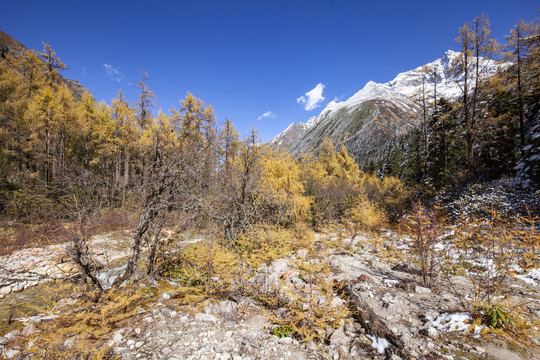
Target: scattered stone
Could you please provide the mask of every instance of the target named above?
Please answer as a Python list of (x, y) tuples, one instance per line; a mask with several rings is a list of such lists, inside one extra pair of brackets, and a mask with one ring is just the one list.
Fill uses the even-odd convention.
[(121, 334), (121, 330), (119, 330), (115, 332), (113, 337), (111, 341), (112, 341), (113, 344), (117, 344), (121, 342), (123, 339), (123, 335)]
[(308, 250), (304, 249), (299, 249), (297, 252), (297, 257), (302, 258), (306, 258), (308, 254)]
[(74, 264), (69, 263), (66, 263), (62, 264), (58, 264), (57, 266), (62, 272), (67, 273), (73, 273), (78, 271), (78, 270)]
[(11, 285), (10, 287), (9, 285), (7, 286), (1, 287), (0, 290), (0, 294), (6, 295), (11, 293), (12, 291)]
[(177, 312), (174, 310), (168, 307), (163, 307), (161, 310), (161, 314), (166, 318), (174, 318), (177, 316)]
[(239, 306), (250, 307), (255, 307), (259, 305), (258, 302), (251, 298), (247, 297), (242, 297), (238, 303)]
[(342, 298), (335, 296), (330, 303), (330, 306), (336, 308), (342, 306), (344, 303), (345, 305), (345, 300), (341, 299)]
[(274, 313), (275, 316), (280, 319), (284, 319), (286, 317), (287, 313), (287, 309), (285, 308), (278, 308)]
[(440, 315), (440, 313), (434, 310), (429, 310), (425, 312), (424, 316), (423, 316), (425, 320), (432, 322)]
[(415, 292), (419, 294), (430, 294), (432, 292), (431, 289), (424, 287), (419, 286), (415, 286)]
[(329, 340), (331, 345), (338, 346), (345, 346), (349, 343), (350, 339), (343, 331), (339, 330), (335, 330), (332, 334)]
[(210, 314), (199, 313), (195, 315), (195, 321), (206, 322), (211, 322), (216, 323), (217, 321), (216, 317), (215, 316)]
[(63, 344), (66, 348), (71, 349), (75, 349), (77, 346), (77, 342), (72, 338), (65, 340)]
[(293, 339), (290, 337), (282, 337), (284, 338), (280, 338), (278, 342), (281, 344), (284, 344), (289, 345), (293, 344)]
[(222, 316), (223, 318), (233, 320), (238, 318), (239, 313), (238, 306), (235, 302), (227, 300), (228, 301), (222, 301), (218, 303), (213, 303), (209, 305), (204, 308), (204, 312), (207, 314), (216, 314)]
[(261, 330), (269, 326), (270, 324), (266, 318), (264, 316), (260, 315), (256, 315), (246, 320), (245, 323), (247, 325), (251, 328), (258, 330)]
[(312, 340), (306, 342), (305, 347), (309, 350), (314, 351), (318, 350), (317, 344)]
[(171, 294), (169, 292), (166, 292), (162, 293), (159, 297), (159, 301), (165, 301), (171, 299)]
[(279, 278), (289, 269), (289, 265), (287, 260), (285, 259), (278, 259), (271, 263), (269, 270), (278, 278)]
[(6, 349), (4, 353), (6, 359), (12, 359), (16, 357), (20, 352), (19, 350), (11, 349)]
[(428, 327), (426, 331), (427, 335), (431, 338), (436, 338), (438, 335), (438, 330), (433, 327)]
[(485, 349), (479, 346), (476, 346), (475, 349), (478, 353), (482, 354), (485, 353)]
[(27, 337), (31, 335), (40, 331), (41, 330), (37, 329), (34, 323), (28, 323), (23, 329), (20, 335), (24, 337)]
[(14, 330), (4, 335), (4, 339), (5, 338), (9, 340), (12, 340), (21, 334), (21, 331), (19, 330)]
[(218, 352), (223, 353), (228, 353), (233, 352), (237, 345), (236, 341), (232, 338), (229, 337), (216, 346), (215, 350)]
[(4, 345), (8, 343), (10, 341), (4, 337), (0, 336), (0, 345)]

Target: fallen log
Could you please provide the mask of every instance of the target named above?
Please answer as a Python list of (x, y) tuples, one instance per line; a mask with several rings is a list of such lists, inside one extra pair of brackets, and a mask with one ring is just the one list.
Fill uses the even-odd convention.
[(404, 359), (410, 359), (411, 355), (406, 350), (403, 342), (397, 335), (393, 333), (373, 310), (371, 306), (359, 296), (350, 284), (342, 283), (338, 287), (338, 292), (340, 295), (348, 300), (349, 306), (353, 316), (362, 326), (365, 330), (367, 334), (379, 338), (386, 339), (392, 346), (387, 348), (385, 351), (387, 358), (390, 358), (394, 353)]

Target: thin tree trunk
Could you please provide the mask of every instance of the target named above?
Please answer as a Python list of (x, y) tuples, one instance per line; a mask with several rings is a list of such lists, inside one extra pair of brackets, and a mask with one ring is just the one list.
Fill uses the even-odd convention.
[(154, 237), (154, 239), (151, 245), (151, 249), (148, 262), (148, 268), (147, 273), (148, 275), (152, 275), (154, 273), (154, 269), (156, 253), (157, 248), (159, 244), (159, 236), (162, 230), (163, 226), (162, 222), (158, 228)]

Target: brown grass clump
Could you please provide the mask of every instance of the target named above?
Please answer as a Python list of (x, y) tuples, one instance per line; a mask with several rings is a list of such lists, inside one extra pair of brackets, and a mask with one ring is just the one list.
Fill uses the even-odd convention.
[(136, 223), (136, 217), (134, 211), (128, 211), (124, 209), (107, 209), (102, 211), (96, 216), (92, 220), (92, 222), (87, 230), (88, 232), (93, 234), (110, 232), (134, 228)]
[(48, 222), (41, 224), (25, 224), (19, 223), (6, 225), (0, 228), (0, 255), (5, 255), (21, 249), (35, 247), (41, 247), (53, 244), (63, 243), (69, 241), (73, 230), (73, 224), (69, 223), (53, 222)]

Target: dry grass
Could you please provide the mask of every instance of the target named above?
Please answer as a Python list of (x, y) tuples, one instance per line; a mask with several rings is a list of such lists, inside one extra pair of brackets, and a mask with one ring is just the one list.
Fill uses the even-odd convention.
[(101, 295), (87, 291), (83, 291), (86, 297), (85, 301), (77, 303), (75, 307), (64, 309), (61, 316), (54, 320), (46, 322), (46, 326), (40, 326), (41, 332), (31, 341), (28, 350), (35, 353), (42, 359), (88, 359), (97, 360), (110, 358), (110, 350), (107, 344), (108, 339), (113, 332), (125, 326), (136, 316), (138, 308), (144, 307), (153, 299), (154, 295), (150, 290), (141, 287), (137, 288), (127, 287)]
[(10, 224), (4, 224), (0, 229), (0, 255), (6, 255), (18, 250), (26, 248), (41, 247), (53, 244), (63, 243), (69, 241), (74, 229), (74, 224), (65, 222), (50, 222), (41, 224), (24, 224), (20, 223)]

